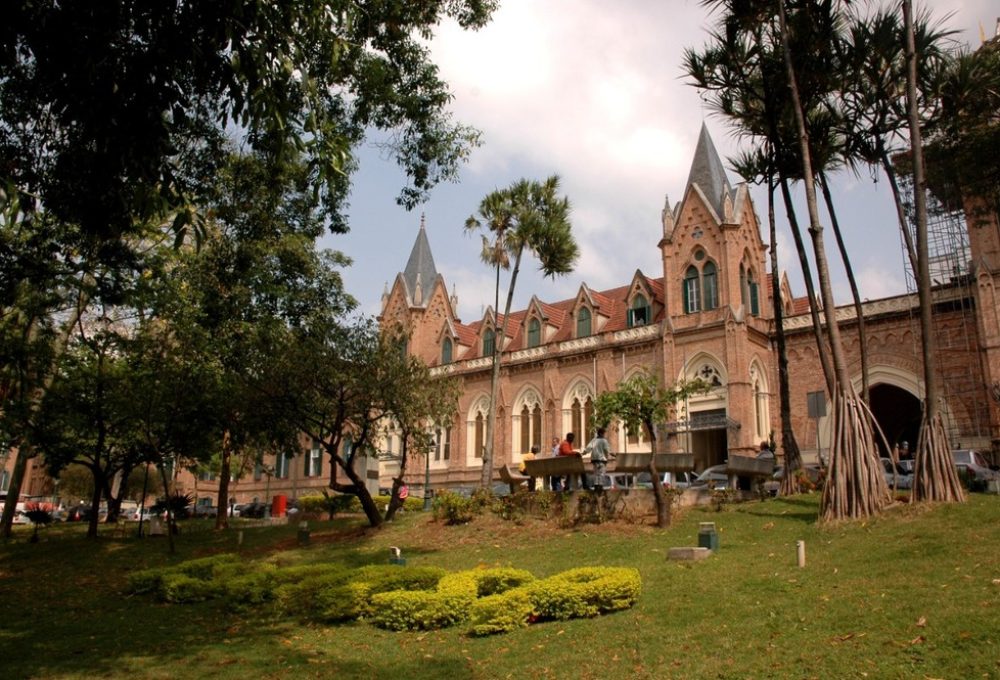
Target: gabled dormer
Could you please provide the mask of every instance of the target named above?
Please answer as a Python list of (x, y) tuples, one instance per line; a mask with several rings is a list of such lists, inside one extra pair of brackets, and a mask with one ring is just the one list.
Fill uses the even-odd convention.
[(626, 316), (626, 327), (630, 328), (651, 325), (654, 321), (658, 312), (662, 306), (656, 298), (656, 291), (651, 282), (640, 270), (636, 270), (632, 281), (627, 290), (625, 298)]
[(572, 338), (583, 338), (600, 333), (609, 320), (614, 303), (603, 295), (594, 292), (583, 282), (578, 292), (570, 313), (573, 321)]

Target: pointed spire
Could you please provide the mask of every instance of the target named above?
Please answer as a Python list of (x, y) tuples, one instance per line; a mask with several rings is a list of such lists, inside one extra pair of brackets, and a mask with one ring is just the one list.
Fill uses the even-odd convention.
[(663, 237), (669, 239), (672, 235), (675, 226), (673, 212), (670, 205), (669, 195), (665, 195), (665, 200), (663, 209), (661, 213), (661, 218)]
[(450, 302), (452, 309), (452, 313), (457, 316), (458, 303), (458, 299), (455, 287), (455, 284), (453, 284), (452, 291), (450, 298)]
[(727, 193), (732, 194), (732, 189), (727, 177), (723, 163), (713, 143), (706, 124), (703, 123), (700, 133), (690, 171), (687, 183), (688, 188), (693, 184), (697, 184), (720, 218), (724, 215), (724, 201)]
[(389, 295), (389, 291), (387, 283), (388, 282), (384, 282), (383, 291), (381, 297), (381, 308), (383, 312), (388, 300)]
[[(431, 288), (436, 280), (437, 274), (426, 231), (424, 219), (422, 216), (420, 228), (405, 269), (403, 275), (410, 298), (410, 303), (415, 306), (423, 305), (424, 287)], [(417, 292), (418, 284), (421, 288), (420, 293), (420, 302), (417, 298)]]

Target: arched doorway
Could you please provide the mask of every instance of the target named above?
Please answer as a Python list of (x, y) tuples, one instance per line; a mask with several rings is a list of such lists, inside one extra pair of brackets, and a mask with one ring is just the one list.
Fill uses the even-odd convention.
[[(870, 407), (890, 446), (904, 441), (908, 442), (911, 453), (915, 448), (921, 417), (921, 402), (915, 395), (900, 387), (885, 383), (878, 383), (870, 387)], [(876, 434), (876, 439), (881, 455), (885, 456), (890, 455), (881, 439)]]

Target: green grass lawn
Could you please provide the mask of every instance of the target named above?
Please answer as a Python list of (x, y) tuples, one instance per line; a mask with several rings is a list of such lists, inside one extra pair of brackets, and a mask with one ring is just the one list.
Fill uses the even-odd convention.
[[(531, 520), (521, 525), (487, 517), (465, 526), (446, 527), (413, 513), (379, 532), (364, 531), (357, 519), (313, 524), (313, 544), (297, 548), (295, 526), (247, 529), (240, 547), (235, 532), (187, 531), (178, 538), (178, 557), (168, 558), (164, 539), (106, 538), (93, 543), (79, 536), (81, 526), (47, 529), (38, 545), (19, 540), (0, 549), (0, 678), (20, 678), (394, 678), (1000, 678), (1000, 498), (975, 494), (965, 505), (928, 508), (895, 507), (875, 522), (817, 526), (817, 496), (732, 505), (722, 511), (691, 509), (677, 515), (670, 530), (614, 524), (567, 529)], [(478, 639), (454, 629), (425, 633), (389, 633), (361, 622), (335, 626), (305, 625), (263, 609), (253, 614), (231, 615), (217, 601), (188, 606), (159, 604), (149, 597), (124, 595), (126, 575), (131, 571), (225, 551), (241, 552), (250, 561), (280, 553), (287, 562), (335, 561), (353, 565), (386, 562), (390, 546), (400, 546), (410, 565), (439, 565), (453, 571), (483, 565), (524, 567), (540, 577), (584, 565), (634, 566), (641, 571), (644, 592), (636, 608), (600, 618), (538, 624), (510, 634)], [(667, 562), (668, 547), (697, 544), (698, 522), (716, 521), (720, 538), (719, 554), (697, 563)], [(806, 541), (807, 568), (796, 567), (796, 540)]]

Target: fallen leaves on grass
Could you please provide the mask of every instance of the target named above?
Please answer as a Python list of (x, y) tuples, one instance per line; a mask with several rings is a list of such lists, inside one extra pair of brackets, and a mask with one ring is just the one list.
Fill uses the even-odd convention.
[(927, 623), (926, 617), (922, 616), (918, 619), (918, 620), (915, 625), (918, 627), (925, 627)]

